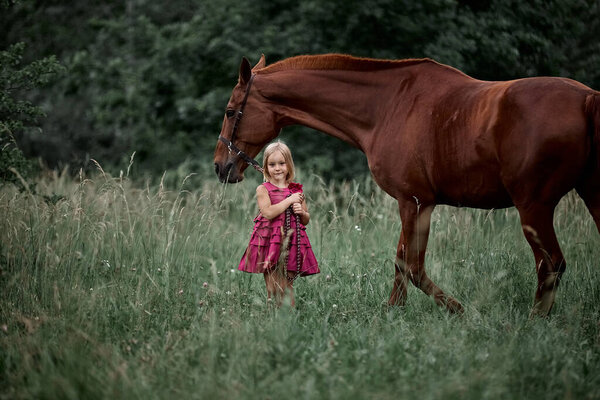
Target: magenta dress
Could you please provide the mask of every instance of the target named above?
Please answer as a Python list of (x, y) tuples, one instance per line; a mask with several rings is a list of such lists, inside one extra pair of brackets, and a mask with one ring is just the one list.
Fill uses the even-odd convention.
[[(240, 262), (238, 269), (242, 271), (253, 273), (263, 273), (267, 270), (274, 268), (277, 264), (281, 251), (283, 235), (283, 231), (285, 224), (285, 211), (270, 221), (260, 214), (254, 219), (255, 223), (249, 244)], [(300, 223), (300, 251), (302, 262), (300, 272), (301, 276), (312, 275), (320, 272), (316, 258), (312, 250), (310, 242), (306, 233), (306, 227)], [(302, 184), (290, 183), (288, 188), (280, 188), (266, 181), (264, 185), (268, 192), (271, 204), (279, 203), (292, 193), (302, 192)], [(298, 262), (297, 255), (296, 222), (293, 213), (290, 222), (290, 228), (292, 232), (291, 245), (287, 267), (288, 271), (297, 271)]]

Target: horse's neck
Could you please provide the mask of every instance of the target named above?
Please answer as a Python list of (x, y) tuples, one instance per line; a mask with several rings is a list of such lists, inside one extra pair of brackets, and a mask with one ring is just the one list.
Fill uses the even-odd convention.
[(388, 92), (396, 90), (394, 87), (402, 80), (403, 73), (397, 70), (393, 72), (394, 83), (388, 81), (385, 72), (296, 70), (291, 70), (263, 75), (256, 82), (263, 81), (261, 91), (274, 105), (274, 110), (281, 118), (282, 126), (297, 124), (307, 126), (343, 140), (361, 149), (365, 150), (373, 139), (371, 134), (381, 121), (383, 108), (390, 107)]

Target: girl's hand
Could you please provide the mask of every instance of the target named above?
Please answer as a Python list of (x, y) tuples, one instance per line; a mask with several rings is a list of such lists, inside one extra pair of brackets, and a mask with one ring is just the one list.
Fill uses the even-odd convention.
[(293, 212), (296, 214), (300, 214), (304, 213), (304, 211), (301, 203), (295, 203), (291, 206), (293, 207)]
[(304, 196), (302, 193), (293, 193), (287, 198), (290, 199), (291, 203), (295, 205), (295, 204), (299, 204), (303, 202)]

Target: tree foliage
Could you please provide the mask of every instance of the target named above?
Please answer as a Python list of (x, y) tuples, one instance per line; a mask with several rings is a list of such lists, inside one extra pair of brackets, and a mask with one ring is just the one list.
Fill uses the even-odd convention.
[(37, 125), (39, 118), (45, 115), (41, 108), (26, 100), (19, 99), (17, 95), (24, 92), (46, 84), (50, 81), (51, 77), (61, 70), (61, 66), (57, 61), (55, 56), (50, 56), (23, 66), (22, 61), (22, 56), (25, 46), (23, 42), (12, 45), (6, 51), (0, 51), (0, 65), (2, 69), (0, 73), (0, 135), (9, 135), (20, 132), (27, 126)]
[[(0, 49), (19, 41), (28, 42), (26, 57), (33, 60), (55, 54), (69, 72), (49, 88), (36, 90), (32, 97), (45, 105), (49, 115), (42, 124), (46, 135), (25, 134), (18, 140), (30, 155), (41, 155), (51, 166), (63, 163), (79, 166), (91, 157), (108, 164), (124, 163), (135, 150), (137, 167), (156, 172), (187, 162), (191, 169), (209, 169), (225, 104), (234, 85), (241, 56), (257, 61), (262, 52), (270, 63), (293, 55), (338, 52), (368, 57), (387, 58), (430, 57), (458, 68), (477, 78), (495, 80), (538, 75), (568, 76), (596, 88), (600, 88), (600, 4), (592, 0), (558, 0), (522, 2), (511, 0), (472, 1), (466, 0), (326, 0), (258, 0), (251, 3), (235, 1), (173, 0), (168, 4), (146, 0), (71, 2), (25, 0), (11, 6), (8, 13), (0, 17), (0, 24), (7, 27), (7, 34), (0, 41)], [(300, 165), (327, 176), (347, 177), (366, 171), (366, 164), (359, 152), (336, 140), (303, 128), (291, 127), (281, 137), (291, 144)]]
[(20, 185), (20, 180), (17, 173), (26, 178), (32, 174), (34, 169), (33, 164), (28, 161), (16, 144), (15, 138), (27, 129), (39, 127), (39, 119), (45, 115), (42, 109), (30, 101), (21, 98), (21, 94), (46, 84), (62, 69), (55, 56), (51, 56), (23, 65), (22, 58), (25, 47), (25, 43), (19, 42), (0, 52), (0, 183), (11, 182)]

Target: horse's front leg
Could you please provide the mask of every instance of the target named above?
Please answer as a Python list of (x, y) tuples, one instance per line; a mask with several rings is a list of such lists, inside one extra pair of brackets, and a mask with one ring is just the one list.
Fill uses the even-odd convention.
[(433, 298), (438, 305), (446, 307), (450, 312), (462, 312), (463, 309), (459, 302), (444, 293), (426, 274), (424, 262), (430, 226), (431, 215), (434, 209), (435, 205), (423, 205), (408, 201), (399, 201), (400, 214), (402, 223), (402, 231), (397, 251), (394, 285), (389, 302), (390, 305), (404, 305), (407, 297), (407, 281), (410, 280), (414, 285)]
[(407, 295), (407, 288), (408, 272), (406, 266), (406, 254), (405, 247), (406, 249), (405, 241), (404, 228), (402, 230), (397, 250), (395, 265), (395, 277), (393, 287), (390, 298), (387, 305), (405, 306)]

